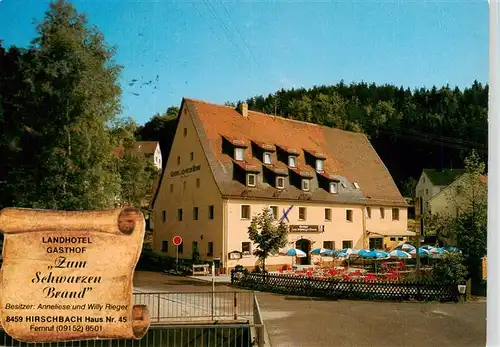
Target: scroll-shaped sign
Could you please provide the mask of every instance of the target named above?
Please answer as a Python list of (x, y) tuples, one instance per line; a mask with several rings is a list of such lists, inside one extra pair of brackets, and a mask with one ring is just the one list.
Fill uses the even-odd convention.
[(0, 273), (0, 319), (3, 329), (15, 339), (26, 342), (50, 342), (95, 339), (140, 339), (146, 334), (150, 323), (147, 306), (133, 304), (133, 273), (141, 252), (145, 229), (145, 219), (139, 209), (129, 208), (101, 211), (59, 211), (7, 208), (0, 211), (0, 231), (4, 234), (3, 263)]

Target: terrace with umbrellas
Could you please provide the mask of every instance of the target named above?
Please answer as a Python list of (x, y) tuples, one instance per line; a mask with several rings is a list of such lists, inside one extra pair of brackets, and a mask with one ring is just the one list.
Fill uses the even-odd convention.
[[(320, 248), (313, 249), (310, 254), (316, 258), (312, 265), (296, 265), (296, 258), (307, 257), (306, 253), (299, 249), (293, 248), (284, 251), (285, 255), (290, 256), (291, 263), (282, 267), (278, 272), (284, 274), (320, 278), (360, 281), (399, 281), (407, 279), (414, 279), (416, 274), (416, 266), (417, 250), (415, 246), (407, 243), (398, 246), (393, 250), (389, 252), (373, 249), (362, 249), (346, 248), (339, 250)], [(425, 245), (418, 249), (418, 256), (420, 263), (420, 274), (424, 276), (431, 273), (434, 265), (448, 252), (460, 252), (457, 248), (449, 246), (445, 247), (436, 247), (429, 245)]]

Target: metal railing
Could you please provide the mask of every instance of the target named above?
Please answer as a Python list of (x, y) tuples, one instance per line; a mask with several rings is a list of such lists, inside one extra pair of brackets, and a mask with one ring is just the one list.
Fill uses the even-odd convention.
[(240, 321), (252, 321), (254, 316), (254, 293), (249, 291), (219, 292), (173, 292), (151, 293), (139, 293), (137, 292), (133, 294), (135, 304), (142, 304), (148, 306), (150, 318), (152, 323), (173, 322), (207, 321), (219, 321), (223, 320)]
[[(214, 325), (152, 325), (145, 336), (140, 340), (90, 340), (54, 343), (44, 343), (30, 344), (18, 341), (12, 338), (2, 330), (0, 332), (0, 344), (2, 347), (6, 346), (17, 347), (78, 347), (123, 347), (127, 346), (140, 347), (226, 347), (249, 347), (253, 345), (251, 330), (257, 329), (262, 329), (262, 325), (250, 324), (218, 324)], [(262, 347), (264, 345), (255, 340), (257, 346)]]

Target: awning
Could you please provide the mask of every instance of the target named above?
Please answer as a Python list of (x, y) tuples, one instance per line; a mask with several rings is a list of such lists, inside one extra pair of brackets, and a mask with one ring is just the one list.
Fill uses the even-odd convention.
[(408, 236), (416, 236), (416, 233), (411, 231), (382, 231), (380, 232), (368, 231), (368, 233), (371, 237), (372, 234), (375, 234), (372, 236), (393, 236), (397, 237)]

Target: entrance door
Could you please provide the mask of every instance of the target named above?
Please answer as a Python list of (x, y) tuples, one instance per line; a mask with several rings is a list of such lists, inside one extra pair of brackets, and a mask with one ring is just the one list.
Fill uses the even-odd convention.
[(301, 240), (296, 241), (296, 248), (301, 250), (307, 254), (307, 256), (302, 258), (297, 257), (296, 260), (297, 264), (304, 265), (310, 265), (310, 251), (311, 243), (309, 240), (303, 239), (299, 239)]
[(370, 238), (369, 241), (369, 248), (372, 249), (376, 249), (380, 250), (383, 249), (383, 238)]

